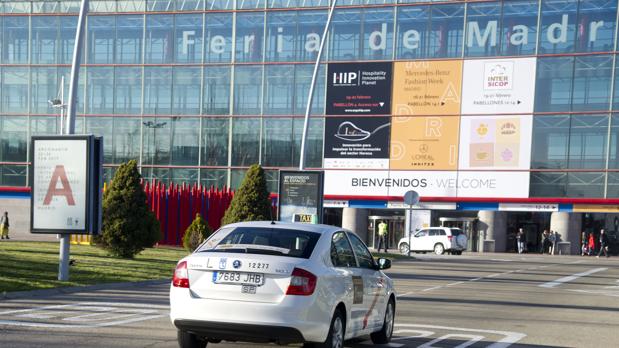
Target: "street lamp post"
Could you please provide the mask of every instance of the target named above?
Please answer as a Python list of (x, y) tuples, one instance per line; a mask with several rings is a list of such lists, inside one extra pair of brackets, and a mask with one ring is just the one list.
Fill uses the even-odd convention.
[(64, 102), (64, 76), (61, 76), (60, 87), (58, 97), (54, 99), (48, 100), (48, 102), (52, 108), (60, 109), (60, 122), (59, 135), (63, 135), (64, 126), (65, 110), (67, 106)]
[(151, 156), (151, 179), (153, 176), (154, 169), (153, 171), (154, 163), (154, 158), (156, 154), (156, 130), (165, 127), (167, 124), (167, 122), (162, 122), (144, 121), (143, 124), (145, 127), (153, 130), (153, 153)]
[[(82, 0), (78, 20), (73, 53), (71, 71), (71, 77), (69, 91), (69, 98), (67, 106), (68, 110), (65, 130), (64, 134), (70, 135), (75, 133), (75, 125), (77, 105), (77, 94), (79, 79), (79, 68), (83, 43), (85, 19), (88, 12), (89, 0)], [(62, 234), (60, 240), (60, 247), (58, 281), (68, 281), (69, 277), (70, 241), (70, 234)]]
[(338, 0), (332, 0), (332, 2), (328, 15), (327, 21), (324, 28), (319, 49), (315, 63), (311, 82), (309, 90), (307, 103), (305, 115), (304, 124), (301, 142), (301, 146), (299, 166), (299, 170), (303, 172), (305, 165), (305, 157), (307, 136), (309, 127), (309, 120), (317, 76), (320, 65), (320, 62), (324, 46), (328, 32), (332, 19), (333, 14), (337, 1)]

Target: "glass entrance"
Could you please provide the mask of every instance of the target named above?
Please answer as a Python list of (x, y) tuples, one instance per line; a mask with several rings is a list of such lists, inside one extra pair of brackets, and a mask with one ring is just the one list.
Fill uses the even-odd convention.
[(467, 251), (478, 251), (478, 245), (479, 239), (476, 227), (477, 223), (477, 218), (454, 218), (440, 217), (439, 220), (441, 224), (441, 227), (445, 227), (460, 228), (466, 233), (468, 240)]
[(376, 249), (378, 246), (379, 239), (378, 232), (378, 225), (381, 221), (385, 221), (388, 225), (388, 234), (387, 243), (389, 249), (395, 249), (399, 240), (404, 236), (405, 226), (405, 216), (369, 216), (368, 221), (368, 247)]

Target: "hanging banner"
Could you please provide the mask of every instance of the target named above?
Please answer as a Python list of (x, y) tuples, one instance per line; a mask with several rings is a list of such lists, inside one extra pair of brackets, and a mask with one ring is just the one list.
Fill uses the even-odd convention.
[(462, 60), (449, 60), (447, 61), (422, 61), (400, 62), (394, 63), (393, 104), (393, 114), (405, 116), (418, 115), (456, 115), (460, 113), (462, 73)]
[(461, 116), (459, 169), (483, 169), (487, 170), (500, 169), (514, 169), (525, 170), (530, 168), (530, 164), (532, 129), (532, 116)]
[(390, 169), (417, 170), (456, 170), (458, 163), (458, 142), (460, 118), (457, 116), (435, 117), (394, 117), (392, 119), (390, 160)]
[(279, 178), (279, 197), (278, 201), (279, 221), (288, 222), (319, 223), (322, 221), (323, 199), (323, 173), (316, 171), (280, 171)]
[(333, 63), (328, 65), (328, 72), (326, 106), (326, 115), (391, 115), (391, 107), (392, 63)]
[(501, 198), (505, 197), (518, 198), (527, 198), (529, 193), (529, 172), (468, 171), (464, 172), (448, 171), (375, 171), (327, 170), (325, 174), (325, 195), (352, 197), (356, 196), (369, 197), (400, 197), (410, 190), (415, 190), (423, 197), (458, 197), (477, 198), (482, 197)]
[(536, 69), (536, 58), (517, 58), (513, 59), (486, 59), (464, 60), (462, 106), (462, 114), (515, 114), (532, 113), (534, 108)]
[(324, 168), (337, 169), (389, 169), (389, 138), (391, 121), (390, 117), (326, 117), (325, 122), (324, 145)]

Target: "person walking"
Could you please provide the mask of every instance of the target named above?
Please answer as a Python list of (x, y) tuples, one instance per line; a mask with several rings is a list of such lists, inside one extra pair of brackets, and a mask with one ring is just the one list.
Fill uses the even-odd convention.
[(609, 257), (608, 250), (608, 238), (606, 234), (604, 229), (601, 229), (599, 239), (600, 249), (597, 256), (595, 257), (599, 258), (602, 253), (603, 252), (607, 258)]
[(544, 230), (542, 234), (541, 247), (541, 254), (545, 254), (549, 248), (548, 246), (549, 242), (549, 234), (548, 230)]
[(595, 237), (593, 232), (592, 231), (589, 235), (588, 242), (588, 255), (591, 256), (592, 256), (596, 249)]
[(555, 251), (556, 237), (556, 232), (551, 230), (549, 236), (549, 253), (550, 255), (554, 255)]
[(518, 253), (520, 254), (524, 253), (525, 249), (526, 242), (526, 238), (524, 233), (523, 228), (519, 228), (519, 230), (516, 236), (518, 249)]
[(384, 220), (379, 223), (378, 228), (379, 241), (378, 248), (378, 252), (380, 252), (382, 246), (384, 246), (385, 253), (387, 253), (387, 244), (388, 226), (387, 224)]
[(581, 256), (585, 256), (587, 253), (587, 233), (584, 231), (582, 231), (581, 236)]
[(9, 225), (10, 227), (9, 221), (8, 212), (5, 211), (3, 215), (0, 218), (0, 235), (1, 239), (10, 239), (9, 236)]

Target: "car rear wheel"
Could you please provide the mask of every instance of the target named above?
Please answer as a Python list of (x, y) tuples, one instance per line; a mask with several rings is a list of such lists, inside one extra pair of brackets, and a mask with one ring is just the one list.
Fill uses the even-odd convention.
[(177, 335), (178, 343), (180, 348), (204, 348), (207, 346), (207, 342), (202, 340), (195, 335), (185, 331), (178, 330)]
[(383, 325), (380, 331), (370, 334), (371, 339), (374, 344), (385, 344), (389, 343), (392, 337), (394, 325), (395, 315), (395, 305), (393, 299), (390, 299), (387, 305)]
[(337, 308), (332, 319), (327, 339), (322, 343), (307, 343), (302, 346), (305, 348), (344, 348), (345, 326), (345, 321), (343, 313)]
[(443, 244), (439, 243), (438, 243), (434, 246), (434, 250), (435, 254), (440, 255), (444, 254), (445, 250)]
[(402, 243), (401, 245), (400, 243), (399, 249), (401, 254), (406, 255), (410, 252), (408, 243)]

